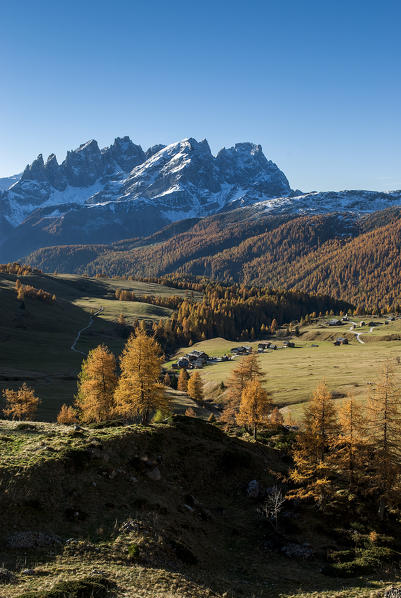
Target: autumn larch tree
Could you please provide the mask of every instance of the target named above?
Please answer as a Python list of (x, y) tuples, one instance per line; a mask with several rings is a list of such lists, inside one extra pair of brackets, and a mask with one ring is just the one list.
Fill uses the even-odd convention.
[(80, 373), (78, 377), (78, 390), (75, 403), (79, 414), (79, 420), (86, 423), (93, 422), (100, 422), (105, 421), (113, 416), (114, 402), (114, 394), (117, 382), (116, 367), (116, 361), (114, 356), (105, 345), (100, 345), (89, 352), (87, 359), (83, 361)]
[(377, 493), (379, 500), (379, 516), (383, 518), (385, 510), (395, 502), (399, 502), (401, 463), (401, 438), (400, 434), (401, 424), (401, 393), (399, 385), (395, 383), (391, 365), (387, 362), (383, 367), (382, 374), (376, 385), (374, 392), (369, 399), (367, 409), (367, 427), (368, 437), (374, 452), (374, 458), (372, 464), (375, 474), (371, 478), (373, 490)]
[(197, 401), (201, 401), (203, 398), (203, 384), (202, 379), (198, 371), (194, 371), (191, 375), (189, 381), (188, 380), (187, 392), (190, 397)]
[(138, 329), (135, 336), (131, 335), (128, 340), (120, 358), (121, 373), (115, 393), (115, 408), (117, 413), (130, 419), (139, 418), (142, 424), (147, 424), (153, 412), (158, 410), (167, 413), (169, 402), (160, 381), (162, 359), (160, 346), (153, 338), (148, 336), (142, 330)]
[(355, 489), (361, 482), (365, 474), (366, 466), (366, 443), (364, 438), (365, 422), (361, 406), (352, 395), (349, 395), (338, 410), (339, 434), (333, 437), (333, 451), (332, 458), (339, 475), (344, 479), (349, 490)]
[(331, 492), (331, 477), (333, 470), (333, 466), (330, 461), (330, 449), (337, 434), (338, 430), (336, 410), (332, 396), (327, 387), (326, 383), (322, 382), (318, 385), (311, 399), (305, 408), (301, 431), (298, 435), (293, 450), (294, 468), (290, 473), (290, 478), (300, 487), (288, 494), (293, 498), (307, 499), (312, 497), (320, 506), (324, 506), (325, 501)]
[(178, 379), (177, 388), (179, 391), (186, 392), (188, 387), (188, 383), (189, 377), (187, 370), (185, 368), (181, 368), (179, 376)]
[(263, 373), (259, 363), (257, 354), (252, 353), (242, 358), (238, 365), (233, 371), (227, 381), (227, 390), (225, 394), (225, 406), (222, 415), (222, 420), (229, 424), (235, 423), (243, 392), (248, 382), (252, 380), (258, 380), (262, 382)]
[(281, 412), (278, 408), (279, 407), (274, 407), (271, 413), (270, 418), (270, 424), (274, 427), (278, 427), (282, 426), (284, 422), (284, 418)]
[(70, 425), (78, 422), (77, 412), (73, 407), (63, 404), (58, 414), (57, 419), (57, 423), (66, 425)]
[(253, 431), (254, 438), (256, 439), (258, 425), (269, 425), (269, 415), (272, 409), (272, 403), (268, 393), (261, 385), (258, 379), (251, 379), (246, 385), (242, 393), (239, 409), (236, 419), (238, 425), (243, 425)]
[(171, 387), (171, 379), (168, 372), (166, 372), (164, 377), (163, 380), (163, 384), (166, 386)]
[(3, 390), (3, 395), (6, 405), (3, 411), (4, 415), (14, 420), (33, 420), (41, 400), (35, 395), (35, 391), (24, 382), (18, 390), (7, 389)]

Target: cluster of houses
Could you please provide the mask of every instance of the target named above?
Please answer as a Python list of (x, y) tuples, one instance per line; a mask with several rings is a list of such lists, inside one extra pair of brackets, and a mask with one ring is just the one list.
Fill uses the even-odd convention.
[[(270, 341), (263, 341), (258, 343), (258, 353), (262, 353), (268, 350), (278, 350), (278, 345)], [(252, 346), (238, 346), (240, 347), (235, 347), (230, 350), (231, 354), (236, 355), (244, 355), (252, 353)], [(284, 348), (295, 347), (295, 345), (292, 341), (284, 340), (282, 346)]]
[[(232, 360), (235, 356), (250, 355), (253, 351), (253, 347), (244, 345), (246, 346), (238, 346), (230, 349), (230, 355), (224, 355), (221, 357), (211, 357), (206, 353), (202, 351), (194, 350), (182, 356), (180, 356), (176, 363), (172, 363), (172, 368), (176, 370), (184, 368), (187, 369), (201, 369), (209, 362), (220, 362)], [(277, 350), (279, 346), (269, 341), (263, 341), (258, 344), (258, 353), (262, 353), (268, 350)], [(282, 344), (283, 349), (284, 348), (296, 347), (292, 341), (285, 340)]]
[(203, 351), (193, 350), (185, 355), (180, 357), (176, 363), (172, 364), (173, 369), (186, 368), (184, 369), (203, 368), (209, 359), (209, 355)]
[(347, 314), (340, 319), (333, 318), (327, 322), (329, 326), (338, 326), (343, 325), (344, 322), (349, 322), (349, 318)]

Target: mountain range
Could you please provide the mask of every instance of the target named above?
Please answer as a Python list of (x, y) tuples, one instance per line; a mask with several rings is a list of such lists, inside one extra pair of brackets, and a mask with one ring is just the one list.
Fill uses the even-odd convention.
[(0, 260), (7, 261), (20, 258), (39, 248), (58, 245), (111, 243), (126, 238), (150, 236), (173, 222), (195, 218), (203, 218), (242, 208), (243, 219), (249, 218), (251, 213), (246, 209), (254, 205), (257, 215), (347, 213), (357, 216), (401, 204), (401, 190), (387, 193), (371, 191), (314, 192), (306, 193), (292, 190), (286, 177), (276, 164), (266, 158), (260, 145), (249, 143), (239, 143), (228, 149), (224, 148), (214, 157), (206, 140), (200, 141), (190, 138), (166, 146), (159, 144), (145, 151), (128, 137), (117, 138), (109, 147), (100, 149), (96, 141), (92, 140), (69, 152), (61, 165), (52, 153), (45, 162), (41, 154), (19, 175), (0, 180)]
[(117, 138), (111, 146), (101, 149), (94, 139), (69, 152), (60, 165), (53, 153), (44, 161), (41, 155), (20, 174), (0, 181), (0, 261), (23, 260), (46, 271), (150, 277), (171, 276), (207, 276), (216, 280), (324, 293), (364, 306), (396, 305), (401, 290), (401, 191), (383, 192), (360, 190), (303, 193), (292, 189), (286, 177), (276, 164), (265, 157), (260, 145), (241, 143), (213, 155), (206, 140), (199, 142), (191, 138), (166, 146), (157, 145), (145, 151), (127, 137)]
[(239, 205), (246, 205), (277, 196), (287, 196), (292, 194), (287, 178), (274, 163), (265, 158), (261, 146), (248, 143), (240, 143), (213, 156), (206, 140), (187, 139), (167, 146), (157, 145), (145, 151), (127, 137), (117, 138), (111, 146), (100, 150), (96, 141), (92, 140), (69, 152), (60, 165), (53, 153), (44, 162), (42, 154), (27, 166), (19, 179), (0, 195), (0, 230), (3, 240), (0, 250), (3, 258), (13, 259), (39, 247), (63, 243), (94, 242), (109, 242), (126, 237), (149, 234), (174, 221), (190, 217), (202, 217)]

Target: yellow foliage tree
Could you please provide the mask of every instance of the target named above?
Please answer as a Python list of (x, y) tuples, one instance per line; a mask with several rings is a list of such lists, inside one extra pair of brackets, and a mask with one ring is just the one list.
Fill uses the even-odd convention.
[(281, 412), (278, 408), (279, 407), (275, 407), (271, 413), (270, 418), (270, 422), (272, 426), (277, 427), (282, 426), (284, 422), (284, 418)]
[(113, 415), (114, 403), (114, 392), (117, 384), (116, 365), (115, 357), (105, 345), (100, 345), (89, 352), (87, 359), (83, 361), (80, 373), (78, 377), (78, 392), (76, 398), (76, 406), (78, 410), (80, 421), (87, 423), (92, 422), (100, 422), (105, 421)]
[(168, 373), (167, 371), (163, 379), (163, 384), (166, 386), (171, 387), (171, 379)]
[(252, 380), (258, 380), (262, 381), (263, 373), (259, 363), (257, 354), (252, 353), (242, 358), (238, 365), (233, 371), (227, 381), (227, 390), (225, 394), (225, 405), (221, 419), (229, 424), (235, 423), (239, 408), (243, 392), (248, 382)]
[(129, 418), (139, 418), (143, 424), (147, 424), (154, 411), (168, 412), (169, 402), (165, 394), (163, 387), (160, 383), (161, 367), (162, 360), (160, 347), (158, 343), (144, 332), (138, 329), (136, 334), (129, 337), (120, 359), (121, 375), (115, 393), (116, 413)]
[(63, 404), (58, 414), (57, 419), (58, 424), (70, 425), (76, 423), (77, 423), (78, 419), (76, 410), (71, 406)]
[(24, 382), (18, 390), (7, 389), (3, 390), (3, 397), (7, 406), (3, 410), (5, 416), (15, 420), (29, 420), (33, 419), (40, 403), (40, 399), (35, 394), (34, 390), (25, 384)]
[(198, 371), (194, 371), (190, 377), (187, 388), (187, 392), (189, 396), (195, 400), (200, 401), (203, 399), (203, 384), (202, 379)]
[(399, 385), (395, 383), (391, 363), (384, 364), (381, 376), (376, 385), (375, 390), (369, 399), (367, 410), (367, 432), (374, 451), (374, 459), (372, 463), (375, 475), (371, 477), (372, 490), (379, 496), (379, 516), (383, 516), (386, 508), (399, 501), (401, 464), (401, 438), (400, 434), (401, 422), (401, 393)]
[(252, 430), (255, 438), (256, 438), (258, 425), (269, 425), (269, 417), (272, 407), (272, 403), (268, 393), (261, 385), (258, 379), (255, 379), (248, 381), (242, 393), (239, 411), (236, 417), (237, 425), (243, 425)]
[(189, 377), (187, 370), (185, 368), (181, 368), (179, 376), (178, 379), (177, 388), (179, 391), (186, 392), (188, 387), (188, 383)]
[(293, 457), (295, 466), (290, 472), (290, 479), (300, 487), (289, 493), (289, 497), (315, 500), (320, 506), (324, 505), (325, 501), (331, 492), (331, 477), (333, 470), (333, 466), (330, 461), (330, 449), (333, 445), (334, 439), (338, 431), (337, 417), (334, 402), (325, 382), (321, 382), (318, 386), (304, 411), (302, 430), (298, 435), (293, 450)]
[(364, 438), (365, 421), (361, 407), (351, 394), (343, 403), (338, 412), (338, 419), (340, 430), (339, 435), (334, 437), (333, 442), (333, 453), (332, 458), (338, 472), (345, 480), (349, 489), (352, 490), (362, 481), (366, 467), (365, 459), (366, 457), (366, 444)]

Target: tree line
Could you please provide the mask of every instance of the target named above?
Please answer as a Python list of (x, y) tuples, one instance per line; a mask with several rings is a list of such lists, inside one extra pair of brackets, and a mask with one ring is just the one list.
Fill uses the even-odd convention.
[(391, 364), (386, 363), (365, 407), (350, 394), (338, 408), (324, 381), (319, 385), (305, 408), (301, 429), (297, 435), (293, 450), (294, 465), (289, 475), (294, 487), (289, 494), (290, 498), (311, 500), (324, 510), (338, 503), (351, 507), (362, 502), (375, 503), (380, 519), (393, 508), (400, 505), (401, 475), (401, 392), (395, 380)]

